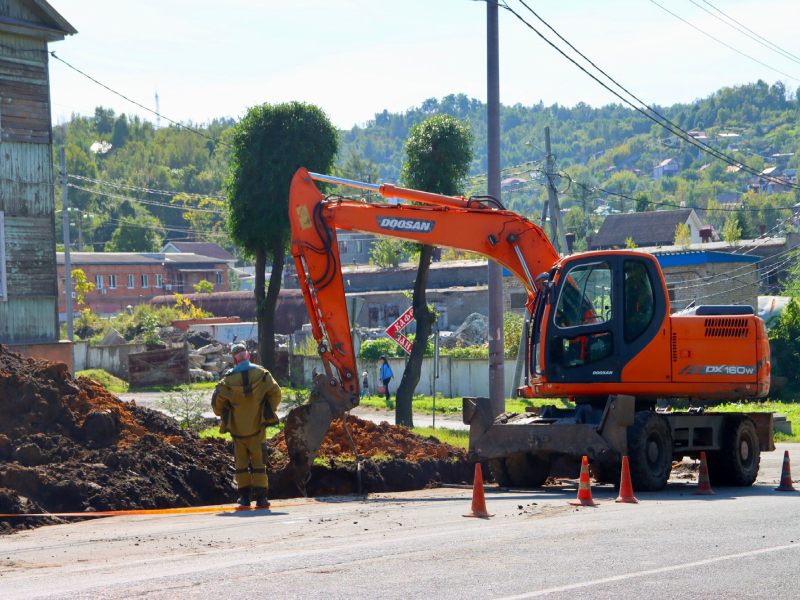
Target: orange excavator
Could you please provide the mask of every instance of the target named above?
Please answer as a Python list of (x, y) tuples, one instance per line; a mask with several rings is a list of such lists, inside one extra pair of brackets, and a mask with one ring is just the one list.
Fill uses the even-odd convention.
[[(538, 487), (550, 476), (575, 476), (583, 454), (588, 456), (594, 476), (601, 481), (617, 482), (621, 457), (628, 454), (634, 486), (639, 490), (660, 490), (667, 483), (673, 459), (707, 452), (710, 472), (717, 485), (751, 485), (757, 476), (761, 450), (773, 450), (771, 413), (753, 414), (714, 413), (698, 407), (680, 411), (655, 407), (659, 399), (689, 399), (690, 403), (763, 397), (768, 393), (770, 377), (769, 348), (765, 326), (750, 306), (702, 306), (671, 316), (670, 301), (660, 266), (653, 255), (628, 250), (592, 251), (560, 257), (540, 227), (488, 197), (472, 198), (447, 196), (383, 184), (368, 184), (309, 172), (301, 167), (292, 180), (290, 194), (291, 250), (325, 372), (314, 377), (309, 402), (292, 410), (286, 420), (286, 439), (298, 486), (304, 492), (311, 466), (332, 420), (359, 405), (359, 380), (346, 304), (336, 232), (339, 228), (478, 253), (500, 264), (520, 280), (528, 293), (525, 335), (525, 384), (517, 390), (522, 398), (570, 398), (576, 408), (538, 407), (531, 412), (494, 414), (487, 398), (463, 398), (463, 419), (470, 427), (469, 457), (473, 460), (488, 460), (495, 479), (502, 486)], [(387, 203), (368, 202), (321, 194), (314, 181), (370, 190), (388, 199)]]

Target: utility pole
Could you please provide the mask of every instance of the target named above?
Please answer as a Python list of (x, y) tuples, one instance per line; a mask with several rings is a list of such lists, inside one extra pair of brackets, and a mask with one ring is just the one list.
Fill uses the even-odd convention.
[[(491, 1), (487, 3), (487, 114), (488, 160), (488, 194), (499, 201), (501, 196), (500, 145), (499, 59), (499, 37), (498, 4)], [(489, 395), (494, 416), (505, 412), (503, 308), (502, 267), (490, 259), (488, 267), (489, 325)]]
[(549, 200), (551, 223), (551, 239), (554, 244), (562, 255), (566, 255), (568, 251), (563, 223), (560, 213), (560, 207), (557, 193), (553, 178), (555, 174), (553, 170), (554, 164), (554, 158), (551, 152), (550, 130), (549, 126), (545, 126), (545, 133), (546, 167), (547, 187)]
[(588, 207), (588, 192), (587, 187), (581, 186), (581, 205), (584, 212), (585, 224), (585, 236), (588, 238), (590, 234), (590, 223)]
[(82, 221), (82, 213), (79, 208), (77, 212), (78, 239), (78, 251), (81, 252), (83, 251), (83, 244)]
[(70, 342), (74, 342), (72, 291), (70, 251), (70, 220), (68, 206), (68, 193), (67, 176), (65, 154), (65, 147), (62, 145), (60, 149), (61, 169), (62, 197), (62, 213), (64, 245), (64, 264), (65, 282), (64, 286), (65, 300), (65, 306), (67, 329), (67, 336)]

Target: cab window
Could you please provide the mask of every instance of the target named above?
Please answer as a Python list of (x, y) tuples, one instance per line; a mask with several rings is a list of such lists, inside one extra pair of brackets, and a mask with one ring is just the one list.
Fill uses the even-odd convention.
[(625, 261), (624, 272), (624, 338), (626, 343), (631, 342), (639, 337), (646, 330), (653, 320), (655, 311), (655, 302), (653, 286), (645, 264), (639, 261)]
[(555, 323), (560, 328), (576, 327), (601, 323), (611, 320), (612, 316), (612, 275), (611, 268), (608, 263), (602, 262), (574, 267), (568, 274), (560, 295), (556, 310)]

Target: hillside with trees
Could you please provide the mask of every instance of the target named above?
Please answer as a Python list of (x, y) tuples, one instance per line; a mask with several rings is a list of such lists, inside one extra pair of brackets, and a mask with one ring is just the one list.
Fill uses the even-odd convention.
[[(704, 153), (633, 110), (615, 104), (596, 108), (580, 103), (572, 107), (539, 104), (501, 106), (503, 178), (507, 180), (502, 199), (509, 208), (538, 219), (545, 191), (542, 167), (544, 126), (550, 125), (563, 208), (569, 209), (564, 221), (583, 247), (587, 229), (595, 231), (607, 213), (688, 207), (698, 207), (700, 217), (721, 232), (732, 213), (744, 237), (758, 235), (760, 225), (772, 230), (778, 218), (787, 218), (798, 197), (793, 186), (800, 161), (799, 97), (780, 84), (760, 82), (722, 89), (707, 98), (691, 103), (656, 108), (672, 121), (704, 142), (758, 171), (775, 168), (771, 176), (782, 176), (789, 185), (773, 186)], [(55, 146), (66, 143), (68, 173), (136, 188), (222, 196), (227, 173), (232, 119), (218, 119), (204, 125), (186, 124), (199, 133), (174, 126), (155, 128), (152, 123), (98, 106), (93, 117), (75, 116), (68, 122), (54, 128)], [(81, 209), (81, 221), (85, 250), (153, 250), (166, 239), (212, 239), (240, 255), (226, 234), (224, 200), (182, 195), (160, 195), (140, 190), (104, 186), (83, 180), (70, 181), (92, 191), (71, 188), (70, 205)], [(450, 114), (468, 123), (474, 135), (474, 154), (465, 188), (468, 194), (486, 193), (486, 105), (460, 94), (430, 99), (400, 114), (383, 111), (364, 124), (340, 132), (339, 175), (363, 180), (398, 182), (402, 164), (404, 143), (411, 128), (434, 114)], [(676, 173), (654, 180), (654, 166), (671, 158)], [(163, 204), (206, 208), (203, 212), (177, 210)], [(741, 206), (748, 211), (731, 212)]]

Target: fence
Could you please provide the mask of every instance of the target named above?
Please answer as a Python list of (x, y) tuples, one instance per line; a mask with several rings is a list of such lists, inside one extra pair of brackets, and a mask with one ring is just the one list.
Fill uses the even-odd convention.
[[(435, 384), (437, 392), (448, 398), (475, 397), (489, 397), (489, 375), (487, 359), (456, 359), (449, 356), (440, 356), (440, 375)], [(315, 368), (318, 373), (325, 372), (320, 357), (294, 356), (292, 362), (292, 377), (294, 381), (308, 385), (312, 379), (312, 372)], [(434, 358), (425, 356), (421, 369), (420, 380), (414, 394), (432, 395), (433, 377)], [(364, 370), (368, 373), (370, 390), (373, 395), (379, 384), (379, 375), (380, 361), (372, 361), (358, 360), (358, 377), (360, 383)], [(405, 368), (406, 358), (387, 358), (394, 374), (394, 380), (388, 385), (393, 396), (401, 380)], [(514, 371), (514, 365), (512, 361), (505, 365), (505, 385), (506, 393), (510, 393)]]
[(73, 350), (73, 359), (74, 371), (89, 369), (102, 369), (127, 381), (129, 377), (128, 362), (128, 354), (142, 352), (147, 348), (142, 344), (131, 344), (97, 347), (90, 346), (89, 342), (83, 341), (74, 343)]

